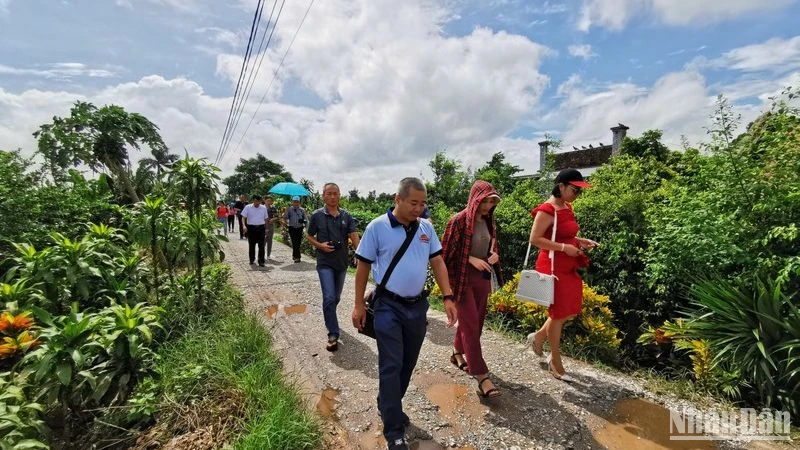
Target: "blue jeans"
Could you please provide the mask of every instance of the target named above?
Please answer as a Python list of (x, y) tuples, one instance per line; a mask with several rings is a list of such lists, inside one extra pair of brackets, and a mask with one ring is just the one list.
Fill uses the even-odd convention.
[(318, 266), (317, 270), (320, 281), (323, 299), (322, 305), (325, 324), (328, 331), (328, 337), (334, 337), (339, 338), (340, 332), (337, 315), (337, 307), (339, 303), (343, 287), (346, 274), (346, 270), (336, 270), (328, 266)]
[(378, 351), (379, 381), (379, 392), (378, 405), (383, 423), (384, 436), (387, 442), (404, 438), (406, 416), (403, 411), (402, 400), (406, 392), (423, 343), (426, 331), (426, 315), (429, 305), (427, 300), (421, 300), (411, 305), (379, 298), (374, 310), (374, 321)]

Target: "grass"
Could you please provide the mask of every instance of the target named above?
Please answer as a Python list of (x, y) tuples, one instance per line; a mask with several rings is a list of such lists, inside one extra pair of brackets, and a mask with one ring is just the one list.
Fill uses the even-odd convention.
[(313, 414), (305, 411), (300, 394), (282, 375), (280, 361), (270, 350), (272, 339), (256, 318), (240, 310), (226, 313), (210, 321), (190, 325), (186, 333), (177, 341), (164, 349), (160, 366), (161, 381), (165, 398), (170, 398), (181, 404), (196, 403), (205, 398), (243, 398), (241, 419), (230, 423), (229, 417), (223, 418), (228, 428), (228, 440), (236, 449), (305, 449), (318, 448), (321, 443), (320, 424)]

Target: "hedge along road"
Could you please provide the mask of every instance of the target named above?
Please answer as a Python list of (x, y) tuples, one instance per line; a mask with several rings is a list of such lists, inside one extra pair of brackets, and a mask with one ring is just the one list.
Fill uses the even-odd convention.
[[(565, 357), (565, 366), (576, 381), (569, 383), (556, 380), (525, 345), (486, 329), (482, 338), (484, 354), (494, 382), (504, 395), (496, 399), (480, 400), (476, 393), (477, 382), (449, 363), (454, 330), (446, 328), (446, 318), (442, 312), (430, 310), (427, 335), (403, 406), (413, 423), (407, 432), (412, 449), (460, 448), (465, 449), (632, 449), (781, 448), (776, 444), (739, 444), (728, 442), (670, 440), (669, 409), (694, 408), (690, 403), (648, 392), (639, 381), (618, 372), (602, 370)], [(376, 402), (378, 379), (375, 341), (356, 332), (350, 321), (354, 298), (354, 275), (347, 275), (338, 314), (342, 334), (338, 352), (332, 353), (325, 351), (327, 335), (323, 320), (319, 282), (313, 258), (305, 254), (301, 263), (292, 263), (290, 247), (275, 241), (271, 260), (263, 267), (248, 265), (247, 240), (238, 240), (233, 232), (223, 247), (233, 272), (233, 283), (243, 294), (246, 307), (260, 318), (273, 337), (273, 349), (282, 359), (287, 377), (298, 384), (309, 408), (316, 410), (323, 420), (324, 442), (327, 449), (367, 449), (386, 448)]]

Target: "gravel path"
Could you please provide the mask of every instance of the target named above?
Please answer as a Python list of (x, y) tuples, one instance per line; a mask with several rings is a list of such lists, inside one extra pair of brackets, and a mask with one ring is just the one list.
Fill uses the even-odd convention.
[[(669, 414), (667, 409), (692, 405), (648, 393), (640, 382), (617, 372), (602, 370), (565, 357), (565, 366), (577, 382), (567, 383), (553, 379), (524, 345), (492, 331), (486, 331), (482, 339), (484, 351), (494, 382), (504, 392), (501, 398), (480, 401), (476, 393), (476, 382), (448, 362), (454, 330), (445, 327), (446, 318), (442, 312), (430, 310), (427, 336), (403, 407), (413, 423), (409, 433), (413, 449), (461, 448), (466, 449), (658, 449), (666, 448), (695, 449), (717, 448), (712, 441), (669, 441)], [(326, 333), (322, 316), (320, 291), (314, 260), (304, 254), (302, 263), (292, 263), (290, 248), (275, 240), (272, 259), (264, 267), (250, 266), (247, 259), (247, 243), (231, 234), (231, 242), (224, 244), (227, 263), (233, 268), (233, 283), (243, 293), (247, 308), (260, 316), (272, 335), (274, 349), (283, 359), (286, 373), (299, 384), (310, 408), (315, 408), (325, 420), (325, 449), (365, 449), (386, 448), (376, 407), (377, 383), (377, 351), (374, 341), (357, 333), (350, 323), (354, 294), (354, 277), (348, 273), (339, 310), (339, 319), (342, 333), (339, 351), (331, 354), (325, 350)], [(720, 448), (737, 447), (732, 443), (723, 443)]]

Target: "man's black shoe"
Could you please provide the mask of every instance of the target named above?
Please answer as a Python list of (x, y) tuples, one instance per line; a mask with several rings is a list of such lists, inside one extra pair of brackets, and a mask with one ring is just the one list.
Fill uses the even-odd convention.
[(258, 265), (261, 267), (265, 267), (265, 263), (259, 263)]
[(388, 443), (388, 450), (408, 450), (409, 448), (407, 442), (403, 439), (397, 439), (392, 442)]
[(250, 261), (249, 263), (250, 265), (254, 265), (256, 263), (254, 261)]

